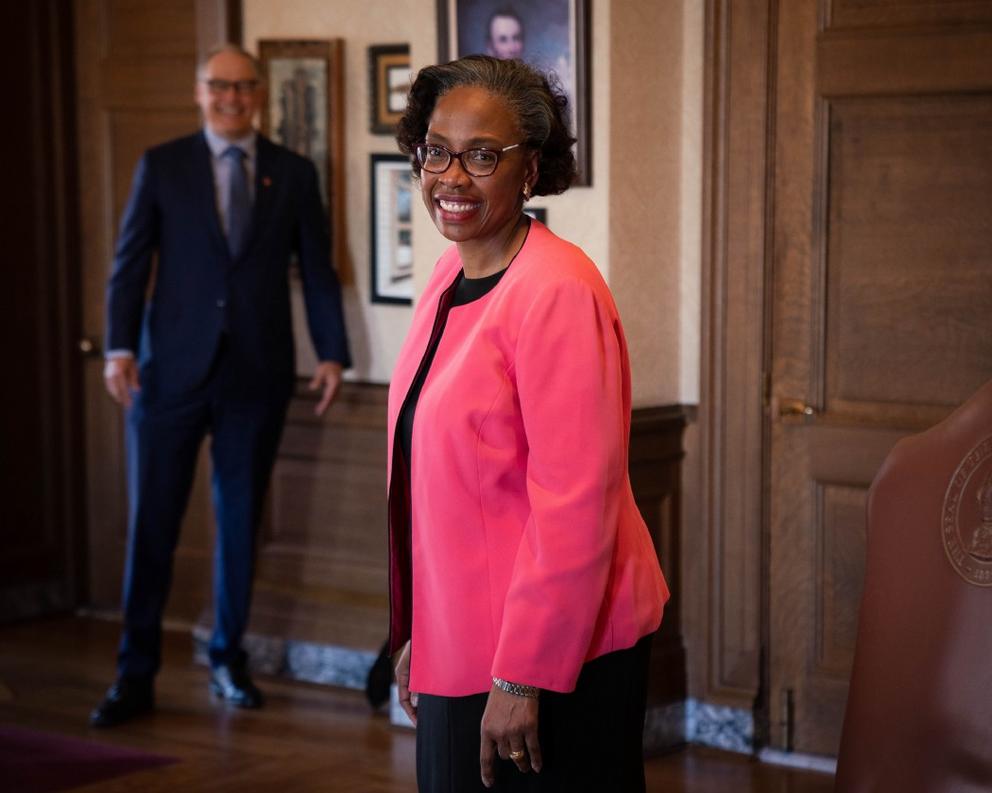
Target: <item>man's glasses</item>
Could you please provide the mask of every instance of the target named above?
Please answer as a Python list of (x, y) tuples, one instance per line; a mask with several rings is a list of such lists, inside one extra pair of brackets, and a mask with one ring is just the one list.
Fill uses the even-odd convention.
[(244, 95), (250, 94), (258, 87), (259, 81), (254, 79), (248, 80), (229, 81), (230, 80), (216, 78), (203, 81), (206, 85), (211, 94), (222, 95), (233, 88), (237, 94)]
[(472, 176), (482, 177), (491, 175), (496, 169), (502, 153), (521, 146), (521, 142), (500, 149), (474, 148), (465, 150), (461, 152), (454, 152), (439, 144), (422, 143), (417, 145), (415, 151), (418, 162), (423, 170), (435, 174), (442, 174), (448, 169), (455, 158), (459, 160), (464, 171)]

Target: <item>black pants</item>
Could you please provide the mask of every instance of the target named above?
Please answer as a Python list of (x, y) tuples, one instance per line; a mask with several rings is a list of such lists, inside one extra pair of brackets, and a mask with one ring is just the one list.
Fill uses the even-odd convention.
[(539, 705), (538, 730), (544, 765), (540, 774), (520, 772), (514, 763), (496, 758), (496, 785), (488, 790), (482, 785), (479, 759), (481, 722), (489, 693), (460, 697), (419, 695), (417, 738), (417, 772), (419, 793), (644, 793), (645, 787), (642, 744), (651, 635), (644, 637), (631, 649), (610, 653), (584, 665), (574, 691), (566, 695), (542, 690)]

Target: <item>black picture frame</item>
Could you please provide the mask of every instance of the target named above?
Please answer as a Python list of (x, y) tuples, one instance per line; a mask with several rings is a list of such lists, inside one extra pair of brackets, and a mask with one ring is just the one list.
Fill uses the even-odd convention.
[(375, 303), (405, 305), (412, 305), (413, 293), (412, 250), (412, 217), (414, 197), (414, 187), (409, 159), (403, 155), (374, 153), (370, 157), (370, 302)]
[(523, 208), (524, 213), (537, 220), (544, 225), (547, 226), (547, 209), (543, 207), (530, 207), (525, 204)]
[(368, 51), (368, 68), (370, 116), (370, 131), (374, 134), (395, 134), (396, 126), (405, 108), (410, 82), (410, 49), (408, 44), (385, 44), (369, 46)]
[(553, 71), (558, 75), (569, 100), (573, 133), (577, 139), (575, 153), (578, 169), (575, 185), (588, 186), (592, 184), (591, 146), (590, 43), (589, 0), (543, 0), (539, 3), (509, 0), (437, 0), (438, 55), (440, 64), (468, 54), (487, 52), (487, 29), (494, 15), (516, 17), (523, 32), (523, 49), (520, 57), (544, 72)]

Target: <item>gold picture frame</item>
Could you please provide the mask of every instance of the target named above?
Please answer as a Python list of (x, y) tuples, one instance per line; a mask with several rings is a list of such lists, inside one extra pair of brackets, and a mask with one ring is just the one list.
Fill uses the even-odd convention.
[(272, 140), (310, 159), (317, 169), (323, 201), (327, 209), (332, 249), (332, 260), (341, 283), (351, 283), (351, 268), (347, 266), (344, 178), (344, 143), (343, 40), (266, 40), (258, 40), (259, 59), (268, 89), (268, 97), (261, 110), (261, 132)]
[(370, 131), (374, 134), (395, 134), (397, 124), (405, 109), (410, 85), (410, 50), (407, 44), (372, 45), (368, 49), (368, 58), (370, 98)]

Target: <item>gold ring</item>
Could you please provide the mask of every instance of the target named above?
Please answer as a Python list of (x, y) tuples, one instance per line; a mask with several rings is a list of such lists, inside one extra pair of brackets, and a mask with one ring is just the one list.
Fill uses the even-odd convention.
[(525, 750), (517, 750), (509, 752), (508, 757), (512, 760), (516, 761), (524, 757), (525, 753)]

